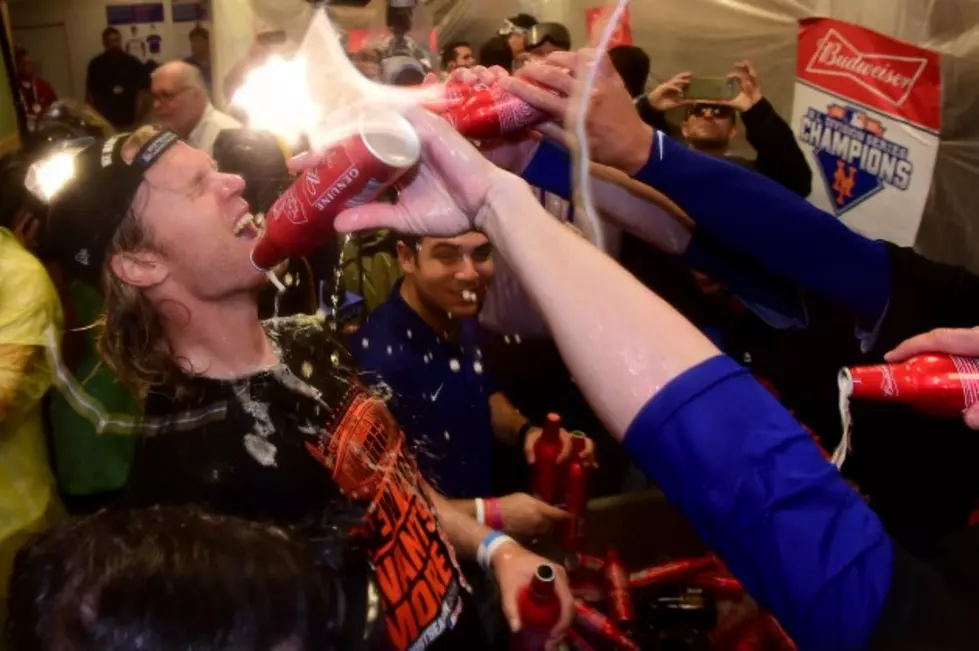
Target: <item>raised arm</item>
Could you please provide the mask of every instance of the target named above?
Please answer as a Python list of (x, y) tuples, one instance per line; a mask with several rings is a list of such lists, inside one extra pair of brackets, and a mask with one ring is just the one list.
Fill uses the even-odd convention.
[[(694, 152), (644, 124), (636, 116), (620, 79), (606, 62), (600, 68), (598, 88), (589, 121), (593, 159), (618, 168), (658, 190), (677, 203), (695, 222), (696, 228), (726, 246), (756, 260), (764, 268), (849, 309), (870, 325), (880, 320), (890, 297), (890, 269), (885, 245), (863, 237), (773, 181), (722, 160)], [(554, 53), (549, 59), (554, 65), (527, 66), (521, 74), (573, 96), (576, 80), (557, 67), (575, 69), (579, 62), (575, 53)], [(504, 81), (506, 88), (562, 120), (567, 114), (570, 102), (512, 77)], [(546, 178), (533, 178), (532, 182), (547, 189)], [(541, 169), (531, 164), (527, 170)]]
[(545, 317), (564, 358), (593, 407), (647, 473), (688, 516), (708, 544), (721, 555), (754, 596), (777, 615), (805, 649), (861, 649), (874, 628), (888, 590), (892, 559), (891, 544), (875, 516), (828, 463), (806, 433), (745, 371), (718, 352), (702, 334), (604, 254), (551, 219), (536, 202), (524, 182), (496, 168), (438, 118), (420, 111), (410, 116), (425, 142), (422, 168), (394, 206), (368, 205), (346, 212), (336, 221), (338, 230), (389, 227), (409, 232), (444, 234), (482, 228), (519, 277)]

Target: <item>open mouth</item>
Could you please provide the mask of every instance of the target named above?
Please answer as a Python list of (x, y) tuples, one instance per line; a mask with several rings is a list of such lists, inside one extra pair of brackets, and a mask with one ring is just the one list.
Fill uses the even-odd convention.
[(233, 231), (235, 236), (241, 238), (249, 240), (254, 240), (260, 236), (264, 227), (264, 214), (260, 214), (256, 215), (249, 212), (245, 214), (235, 222)]

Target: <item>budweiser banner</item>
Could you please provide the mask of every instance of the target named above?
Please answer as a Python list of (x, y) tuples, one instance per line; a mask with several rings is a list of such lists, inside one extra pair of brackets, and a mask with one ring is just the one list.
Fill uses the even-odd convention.
[(939, 141), (941, 102), (940, 55), (849, 23), (823, 18), (800, 20), (797, 72), (792, 126), (815, 174), (810, 202), (835, 215), (852, 228), (868, 236), (908, 246), (914, 243), (930, 187)]

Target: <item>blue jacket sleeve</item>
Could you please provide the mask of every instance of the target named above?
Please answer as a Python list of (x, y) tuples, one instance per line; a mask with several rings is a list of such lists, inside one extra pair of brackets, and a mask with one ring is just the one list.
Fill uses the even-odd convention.
[(894, 551), (879, 519), (824, 458), (802, 427), (741, 367), (725, 356), (708, 360), (673, 380), (642, 409), (626, 433), (625, 447), (646, 474), (658, 482), (668, 499), (688, 517), (706, 543), (722, 557), (747, 590), (778, 617), (803, 651), (850, 651), (864, 648), (876, 626), (890, 586)]
[[(721, 243), (697, 231), (684, 257), (688, 265), (705, 273), (723, 284), (760, 318), (774, 328), (804, 327), (807, 321), (803, 303), (794, 284), (783, 280), (767, 272), (746, 256), (731, 251)], [(543, 140), (522, 177), (530, 184), (569, 200), (572, 194), (571, 163), (570, 153), (552, 140)]]
[[(637, 179), (669, 196), (695, 220), (699, 232), (709, 235), (717, 244), (753, 259), (770, 272), (841, 305), (855, 314), (865, 323), (874, 324), (883, 316), (891, 294), (890, 266), (884, 244), (863, 237), (778, 184), (756, 173), (723, 160), (692, 151), (657, 131), (652, 151), (646, 166), (636, 175)], [(572, 194), (570, 153), (552, 141), (544, 141), (523, 174), (528, 183), (567, 198)], [(731, 288), (753, 276), (755, 284), (746, 290), (771, 295), (771, 289), (758, 283), (759, 276), (732, 266), (729, 258), (717, 260), (716, 270), (704, 269), (705, 258), (699, 260), (704, 271)], [(722, 250), (713, 246), (714, 255)]]
[(833, 216), (818, 209), (782, 186), (758, 174), (718, 158), (700, 154), (657, 132), (648, 162), (636, 175), (637, 179), (665, 193), (693, 218), (698, 228), (729, 247), (751, 257), (773, 273), (792, 280), (801, 286), (843, 306), (868, 323), (876, 323), (885, 311), (891, 292), (890, 264), (884, 244), (864, 237), (851, 230)]

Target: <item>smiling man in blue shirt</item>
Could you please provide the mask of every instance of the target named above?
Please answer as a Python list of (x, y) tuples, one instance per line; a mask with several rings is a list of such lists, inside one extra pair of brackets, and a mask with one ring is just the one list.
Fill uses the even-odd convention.
[[(515, 409), (493, 381), (478, 347), (478, 314), (494, 272), (492, 246), (485, 235), (474, 231), (450, 238), (401, 236), (397, 244), (399, 262), (405, 275), (350, 344), (370, 383), (384, 385), (393, 393), (389, 405), (410, 440), (424, 476), (478, 519), (492, 521), (512, 535), (528, 538), (548, 532), (554, 523), (567, 517), (567, 513), (520, 493), (487, 502), (492, 492), (493, 440), (522, 449), (530, 462), (534, 443), (542, 431)], [(569, 434), (562, 430), (562, 439), (569, 444)]]

